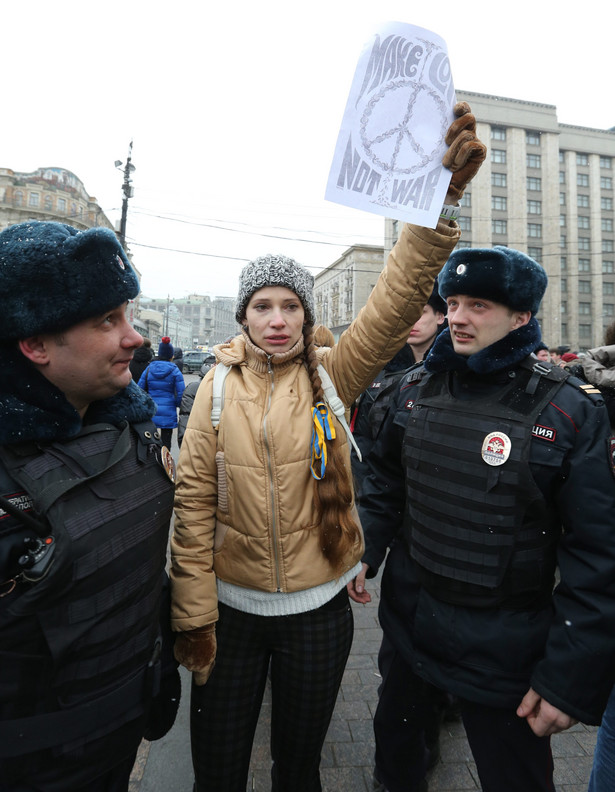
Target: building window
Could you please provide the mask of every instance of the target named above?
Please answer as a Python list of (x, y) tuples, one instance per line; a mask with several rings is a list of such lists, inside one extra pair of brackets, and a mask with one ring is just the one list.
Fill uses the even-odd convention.
[(602, 210), (611, 211), (613, 210), (613, 199), (610, 197), (601, 197), (601, 208)]
[(23, 195), (22, 191), (17, 191), (15, 192), (14, 197), (15, 205), (20, 207), (23, 203)]
[(528, 190), (533, 191), (541, 191), (541, 177), (527, 177), (527, 181), (526, 185)]
[(589, 185), (589, 175), (585, 173), (578, 173), (577, 176), (577, 186), (584, 187), (588, 187)]
[(579, 237), (578, 242), (578, 249), (581, 250), (588, 251), (591, 249), (590, 242), (590, 238), (584, 237)]
[(498, 173), (492, 172), (491, 176), (491, 180), (492, 186), (501, 187), (506, 187), (507, 183), (506, 179), (507, 175), (504, 173)]
[(535, 154), (527, 154), (526, 159), (526, 163), (528, 168), (541, 168), (541, 155)]
[(565, 159), (565, 152), (561, 150), (559, 152), (558, 159), (559, 163), (564, 163)]
[(528, 214), (535, 214), (540, 215), (542, 210), (542, 202), (538, 200), (527, 200), (527, 210)]
[(529, 246), (528, 249), (528, 254), (531, 258), (540, 263), (542, 258), (542, 247), (533, 247)]
[(567, 278), (561, 278), (561, 288), (562, 292), (566, 292), (567, 290)]
[(560, 247), (562, 248), (566, 248), (567, 244), (567, 239), (566, 235), (562, 234), (561, 236), (560, 234)]
[(591, 293), (591, 281), (587, 280), (579, 280), (578, 285), (578, 289), (579, 293), (586, 294)]
[(560, 313), (564, 314), (567, 313), (567, 301), (562, 301), (560, 305)]
[(560, 270), (563, 272), (567, 270), (567, 257), (565, 256), (560, 256)]
[(566, 193), (564, 192), (560, 192), (559, 195), (559, 202), (560, 206), (565, 206), (566, 204)]
[(542, 224), (532, 223), (528, 223), (527, 227), (527, 231), (528, 237), (536, 238), (542, 236)]
[(609, 232), (613, 232), (613, 219), (611, 218), (602, 218), (601, 221), (601, 230), (604, 231)]
[(492, 219), (492, 234), (507, 234), (507, 221), (502, 219)]
[(613, 240), (607, 239), (603, 239), (602, 242), (602, 250), (603, 254), (605, 252), (609, 253), (614, 251), (614, 244)]
[(564, 171), (560, 171), (559, 174), (559, 183), (561, 184), (565, 184), (566, 182), (565, 173)]
[(471, 207), (472, 203), (471, 202), (471, 197), (472, 197), (470, 192), (465, 192), (461, 198), (459, 202), (460, 207)]
[(612, 190), (612, 177), (608, 177), (602, 176), (600, 178), (600, 185), (601, 189), (605, 189)]
[(603, 303), (603, 312), (604, 316), (606, 316), (610, 317), (615, 316), (615, 304), (605, 303)]
[(580, 258), (578, 261), (578, 271), (581, 272), (590, 272), (590, 259), (584, 258)]
[(577, 153), (576, 156), (576, 164), (582, 166), (587, 166), (589, 163), (589, 159), (588, 154), (584, 153)]
[(31, 192), (29, 195), (29, 201), (28, 203), (30, 207), (38, 207), (40, 203), (40, 194), (36, 192)]
[(584, 339), (591, 338), (591, 324), (579, 324), (579, 337)]
[(611, 274), (615, 272), (615, 262), (610, 260), (602, 260), (602, 273), (607, 274)]
[(590, 220), (589, 216), (585, 216), (579, 215), (578, 218), (578, 228), (581, 229), (589, 229), (590, 227)]
[(506, 211), (507, 207), (507, 198), (502, 196), (492, 196), (492, 210)]
[(611, 169), (612, 165), (612, 158), (607, 156), (601, 156), (600, 159), (600, 168), (603, 169)]
[(534, 132), (526, 131), (526, 145), (540, 145), (541, 139), (539, 133)]
[(491, 154), (491, 163), (506, 164), (506, 151), (498, 149), (492, 149)]
[(51, 211), (53, 207), (52, 203), (52, 199), (51, 196), (47, 195), (44, 199), (44, 207), (46, 211)]
[(58, 211), (61, 212), (66, 212), (66, 199), (62, 198), (58, 198), (57, 207)]
[(560, 214), (559, 217), (559, 226), (562, 227), (566, 227), (566, 215), (564, 214)]
[(473, 247), (471, 241), (465, 240), (461, 240), (456, 244), (456, 249), (469, 248)]
[(589, 302), (579, 302), (579, 314), (582, 315), (590, 315), (591, 313), (591, 303)]
[(471, 231), (471, 218), (462, 216), (458, 218), (458, 224), (461, 230), (467, 232)]
[(588, 208), (589, 206), (589, 195), (585, 194), (581, 194), (577, 195), (577, 207), (582, 208)]
[(608, 296), (615, 295), (615, 283), (611, 281), (609, 282), (603, 282), (603, 295)]
[(500, 127), (491, 127), (491, 140), (500, 140), (502, 141), (506, 140), (506, 128)]

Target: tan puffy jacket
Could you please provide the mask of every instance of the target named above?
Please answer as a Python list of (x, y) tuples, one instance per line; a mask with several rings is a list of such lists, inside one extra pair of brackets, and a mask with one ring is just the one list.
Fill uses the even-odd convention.
[[(235, 585), (268, 592), (295, 592), (331, 581), (336, 575), (321, 550), (313, 498), (310, 443), (312, 427), (312, 390), (303, 356), (302, 338), (293, 350), (270, 357), (241, 336), (215, 349), (218, 360), (233, 367), (225, 382), (224, 406), (218, 432), (211, 425), (213, 370), (208, 373), (198, 391), (184, 437), (179, 460), (175, 507), (176, 517), (172, 541), (172, 626), (177, 632), (193, 629), (217, 620), (216, 576)], [(348, 407), (404, 343), (432, 291), (433, 282), (459, 238), (459, 228), (440, 225), (436, 231), (406, 224), (367, 303), (334, 347), (317, 351), (342, 400)], [(348, 571), (361, 559), (363, 544), (358, 542), (344, 565)], [(344, 431), (338, 423), (336, 430), (349, 452)]]

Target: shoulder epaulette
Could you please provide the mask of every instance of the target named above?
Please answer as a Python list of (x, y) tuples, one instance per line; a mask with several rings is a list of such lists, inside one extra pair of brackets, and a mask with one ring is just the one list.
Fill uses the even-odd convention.
[(425, 376), (426, 372), (423, 362), (419, 362), (408, 369), (403, 376), (402, 387), (412, 384), (420, 380)]
[(600, 390), (593, 385), (579, 380), (575, 377), (571, 377), (570, 382), (571, 385), (576, 385), (581, 391), (595, 402), (603, 402), (604, 400), (603, 396)]

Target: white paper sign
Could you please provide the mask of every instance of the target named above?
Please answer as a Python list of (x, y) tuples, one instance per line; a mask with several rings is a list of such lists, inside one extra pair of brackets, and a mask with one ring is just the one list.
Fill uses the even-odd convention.
[(364, 48), (356, 70), (337, 142), (325, 196), (327, 200), (404, 221), (435, 228), (452, 174), (440, 164), (447, 147), (443, 139), (454, 117), (455, 91), (445, 42), (434, 33), (412, 25), (391, 22), (385, 25)]

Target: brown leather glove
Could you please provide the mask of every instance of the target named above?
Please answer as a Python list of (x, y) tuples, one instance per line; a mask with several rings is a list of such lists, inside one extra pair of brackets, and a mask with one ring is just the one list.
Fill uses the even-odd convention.
[(445, 204), (454, 204), (459, 201), (467, 185), (475, 175), (486, 157), (487, 148), (476, 136), (476, 120), (468, 103), (459, 101), (454, 108), (455, 119), (448, 130), (444, 141), (450, 146), (442, 160), (442, 165), (452, 171), (453, 175), (445, 200)]
[(177, 633), (175, 641), (174, 652), (176, 660), (194, 674), (195, 685), (205, 685), (214, 667), (217, 647), (215, 628), (215, 622), (190, 631)]

